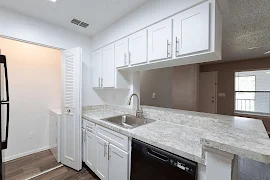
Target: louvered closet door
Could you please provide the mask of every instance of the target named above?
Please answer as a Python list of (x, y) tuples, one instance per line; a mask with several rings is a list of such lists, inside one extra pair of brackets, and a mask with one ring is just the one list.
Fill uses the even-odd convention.
[(82, 63), (81, 56), (81, 52), (82, 52), (81, 48), (76, 48), (64, 51), (63, 50), (62, 61), (62, 103), (61, 138), (62, 145), (61, 150), (61, 162), (65, 165), (77, 170), (79, 170), (82, 168), (82, 164), (81, 137), (82, 139), (81, 132), (81, 78), (82, 80), (81, 69)]

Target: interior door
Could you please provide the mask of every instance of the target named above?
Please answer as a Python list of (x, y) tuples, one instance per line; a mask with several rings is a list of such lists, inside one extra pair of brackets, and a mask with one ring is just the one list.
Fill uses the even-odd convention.
[(100, 49), (101, 50), (97, 50), (93, 52), (92, 53), (92, 62), (93, 78), (93, 87), (97, 88), (101, 88), (102, 69), (102, 50)]
[(110, 180), (128, 180), (128, 153), (111, 144), (109, 146), (109, 176)]
[(210, 7), (209, 2), (205, 2), (205, 3), (199, 5), (195, 7), (181, 13), (173, 18), (174, 24), (173, 22), (174, 29), (173, 34), (174, 32), (174, 37), (175, 43), (174, 48), (175, 56), (179, 56), (187, 54), (194, 53), (202, 51), (209, 50), (210, 32), (209, 27), (210, 29)]
[(199, 88), (199, 111), (202, 112), (210, 113), (215, 114), (217, 113), (217, 85), (218, 81), (217, 80), (218, 76), (217, 72), (202, 72), (200, 73)]
[(160, 22), (148, 28), (148, 57), (149, 61), (161, 60), (162, 59), (167, 59), (172, 57), (172, 52), (171, 54), (172, 49), (171, 47), (172, 37), (172, 19), (167, 19), (165, 20)]
[(115, 64), (116, 68), (128, 66), (129, 65), (128, 60), (128, 38), (125, 38), (120, 40), (115, 43)]
[(109, 143), (101, 138), (97, 136), (96, 135), (97, 141), (97, 152), (96, 156), (97, 158), (96, 163), (97, 161), (96, 169), (96, 173), (98, 177), (102, 180), (108, 180), (108, 168), (109, 170), (108, 161), (108, 147)]
[(61, 162), (65, 165), (70, 167), (76, 170), (80, 170), (82, 167), (82, 143), (81, 109), (81, 94), (82, 68), (82, 58), (81, 60), (82, 48), (73, 48), (75, 49), (64, 50), (62, 56), (62, 109), (61, 132), (61, 140), (62, 144), (61, 151)]
[(86, 130), (86, 152), (85, 156), (86, 154), (85, 162), (88, 167), (94, 172), (96, 171), (96, 157), (97, 153), (96, 149), (97, 147), (96, 140), (96, 136), (92, 133)]
[(103, 72), (103, 77), (101, 82), (102, 86), (102, 87), (107, 88), (114, 88), (115, 86), (115, 65), (114, 54), (115, 56), (114, 49), (114, 43), (103, 48), (103, 66), (102, 74)]
[(130, 64), (132, 65), (139, 64), (147, 62), (147, 30), (143, 30), (134, 34), (129, 37), (129, 47), (130, 55), (129, 55), (130, 60)]

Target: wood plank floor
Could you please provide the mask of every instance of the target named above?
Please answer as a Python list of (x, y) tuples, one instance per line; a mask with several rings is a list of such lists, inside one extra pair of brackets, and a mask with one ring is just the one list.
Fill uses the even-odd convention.
[[(47, 151), (44, 151), (27, 156), (14, 160), (8, 162), (4, 164), (5, 178), (3, 179), (8, 180), (23, 180), (27, 178), (31, 177), (47, 170), (57, 166), (60, 165), (55, 159), (49, 150), (45, 150)], [(62, 167), (57, 169), (32, 179), (35, 180), (98, 180), (98, 177), (92, 172), (88, 169), (87, 168), (83, 168), (80, 172), (78, 172), (70, 168), (64, 167)]]

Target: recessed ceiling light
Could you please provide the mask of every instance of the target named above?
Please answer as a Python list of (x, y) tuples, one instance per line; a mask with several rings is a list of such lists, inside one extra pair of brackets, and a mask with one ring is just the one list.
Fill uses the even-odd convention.
[(56, 0), (50, 0), (48, 1), (54, 2), (58, 1)]
[(270, 74), (270, 71), (268, 71), (264, 73), (269, 74)]
[(263, 54), (267, 55), (265, 54), (270, 54), (270, 51), (268, 51)]

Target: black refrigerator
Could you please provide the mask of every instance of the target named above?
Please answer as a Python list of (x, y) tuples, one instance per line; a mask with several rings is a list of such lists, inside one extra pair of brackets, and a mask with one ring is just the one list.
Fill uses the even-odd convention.
[(4, 149), (7, 149), (8, 143), (9, 120), (9, 112), (10, 108), (9, 99), (8, 78), (7, 65), (6, 61), (6, 57), (4, 55), (0, 55), (0, 80), (1, 84), (0, 89), (0, 104), (1, 102), (0, 109), (1, 114), (0, 117), (0, 140), (1, 138), (0, 149), (1, 150), (0, 157), (1, 166), (0, 171), (0, 180), (4, 179), (4, 173), (3, 156), (2, 154)]

